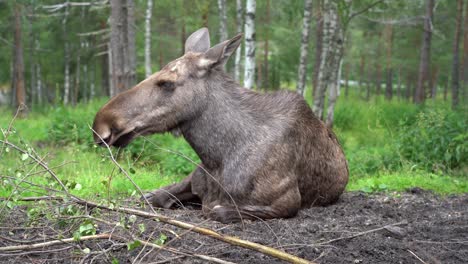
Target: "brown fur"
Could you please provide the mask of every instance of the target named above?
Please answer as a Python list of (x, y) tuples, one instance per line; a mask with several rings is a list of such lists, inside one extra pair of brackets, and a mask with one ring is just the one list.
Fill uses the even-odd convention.
[(344, 190), (348, 180), (347, 161), (335, 135), (313, 113), (302, 97), (295, 93), (283, 92), (268, 94), (259, 94), (241, 87), (225, 74), (222, 67), (240, 43), (240, 35), (210, 48), (207, 29), (201, 29), (190, 36), (186, 44), (186, 54), (168, 65), (133, 88), (113, 98), (97, 113), (93, 127), (96, 132), (95, 142), (103, 144), (102, 139), (109, 145), (124, 146), (138, 135), (172, 131), (179, 131), (191, 145), (202, 161), (199, 167), (182, 182), (153, 191), (145, 196), (155, 206), (170, 208), (177, 203), (200, 199), (204, 215), (223, 222), (237, 221), (244, 219), (291, 217), (301, 208), (316, 205), (325, 205), (335, 202)]

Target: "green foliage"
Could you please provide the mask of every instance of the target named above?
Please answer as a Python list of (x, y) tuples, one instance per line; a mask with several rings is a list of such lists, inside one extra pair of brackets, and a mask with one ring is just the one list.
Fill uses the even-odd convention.
[(50, 141), (55, 143), (62, 144), (66, 143), (91, 144), (93, 141), (91, 128), (94, 116), (97, 111), (103, 104), (103, 100), (96, 100), (91, 103), (79, 105), (75, 108), (60, 106), (52, 109), (49, 115), (51, 120), (51, 124), (48, 130)]
[(409, 119), (400, 122), (400, 128), (397, 139), (398, 149), (403, 157), (431, 171), (446, 171), (450, 169), (455, 169), (467, 164), (468, 140), (468, 130), (467, 117), (465, 113), (460, 113), (443, 110), (435, 110), (429, 109), (419, 113), (414, 121)]

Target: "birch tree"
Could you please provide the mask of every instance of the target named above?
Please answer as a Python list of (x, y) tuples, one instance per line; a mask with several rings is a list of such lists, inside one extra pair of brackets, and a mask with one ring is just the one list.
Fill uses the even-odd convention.
[(393, 31), (393, 27), (391, 24), (387, 24), (385, 28), (386, 48), (386, 84), (385, 97), (387, 100), (391, 100), (393, 95), (393, 78), (392, 57)]
[[(243, 22), (243, 5), (242, 0), (236, 0), (236, 26), (237, 32), (235, 33), (239, 33), (242, 32)], [(236, 51), (235, 58), (234, 73), (235, 79), (238, 83), (239, 82), (241, 78), (241, 64), (242, 50), (242, 46), (239, 46), (237, 50)]]
[(220, 21), (219, 33), (220, 37), (220, 42), (226, 41), (228, 37), (227, 24), (227, 13), (226, 0), (218, 0), (219, 22)]
[(300, 56), (298, 71), (298, 79), (296, 89), (299, 94), (304, 95), (305, 86), (306, 80), (307, 63), (308, 57), (309, 37), (311, 20), (312, 6), (312, 0), (305, 0), (304, 5), (304, 12), (301, 41)]
[[(357, 11), (353, 11), (353, 4), (357, 3), (356, 1), (340, 0), (324, 0), (322, 13), (323, 19), (323, 30), (322, 51), (320, 61), (319, 73), (317, 80), (317, 87), (314, 92), (314, 97), (312, 109), (314, 113), (318, 118), (323, 119), (325, 95), (327, 89), (329, 89), (329, 100), (326, 121), (327, 126), (333, 127), (334, 112), (335, 104), (340, 92), (340, 79), (346, 32), (349, 24), (352, 19), (364, 13), (373, 7), (383, 2), (383, 0), (377, 0), (366, 5)], [(337, 9), (340, 5), (340, 10)]]
[(63, 102), (66, 106), (68, 104), (70, 96), (70, 55), (70, 46), (68, 40), (68, 33), (67, 24), (69, 13), (69, 8), (68, 4), (65, 8), (65, 13), (62, 22), (62, 26), (64, 41), (64, 85)]
[(245, 36), (245, 57), (244, 86), (249, 89), (252, 89), (255, 79), (255, 20), (256, 0), (247, 0), (246, 3)]
[[(324, 0), (323, 5), (322, 18), (323, 16), (322, 49), (319, 71), (312, 109), (314, 113), (318, 118), (323, 119), (325, 94), (328, 87), (330, 90), (330, 101), (333, 100), (333, 104), (329, 106), (329, 110), (333, 109), (338, 93), (339, 78), (338, 77), (343, 51), (344, 34), (338, 20), (338, 9), (336, 2), (332, 0)], [(332, 114), (330, 117), (333, 118)]]
[(145, 76), (148, 77), (152, 74), (151, 61), (151, 24), (152, 12), (153, 0), (147, 0), (147, 5), (145, 19)]

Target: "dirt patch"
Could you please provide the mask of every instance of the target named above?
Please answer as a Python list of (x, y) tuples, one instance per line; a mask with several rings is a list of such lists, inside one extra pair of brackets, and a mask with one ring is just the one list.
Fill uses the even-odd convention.
[[(181, 220), (207, 227), (219, 232), (284, 250), (287, 252), (318, 263), (424, 263), (465, 263), (468, 258), (468, 194), (454, 196), (442, 197), (414, 188), (411, 192), (396, 194), (378, 194), (368, 195), (357, 192), (345, 193), (338, 203), (332, 206), (311, 208), (300, 212), (295, 218), (260, 221), (226, 225), (204, 219), (198, 210), (163, 210), (162, 214)], [(281, 263), (281, 261), (253, 251), (229, 245), (220, 241), (155, 221), (137, 218), (135, 222), (129, 216), (93, 210), (93, 216), (112, 222), (121, 222), (120, 228), (108, 223), (96, 222), (97, 233), (113, 233), (123, 237), (122, 241), (113, 239), (95, 240), (76, 243), (68, 243), (26, 251), (0, 252), (0, 263), (113, 263), (139, 263), (205, 263), (208, 261), (159, 250), (140, 247), (129, 251), (126, 243), (132, 240), (131, 235), (153, 242), (164, 241), (165, 245), (191, 254), (195, 253), (210, 256), (237, 263)], [(4, 215), (0, 223), (0, 247), (50, 240), (54, 237), (70, 237), (82, 224), (83, 220), (65, 224), (50, 216), (44, 215), (33, 217), (33, 224), (23, 208), (18, 208), (8, 215)]]

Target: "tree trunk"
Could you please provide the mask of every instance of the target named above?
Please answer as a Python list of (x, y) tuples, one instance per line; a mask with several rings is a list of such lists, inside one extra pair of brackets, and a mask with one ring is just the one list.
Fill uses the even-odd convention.
[(387, 49), (386, 56), (386, 88), (385, 97), (387, 100), (391, 100), (393, 95), (393, 79), (392, 58), (392, 54), (393, 32), (393, 27), (391, 24), (387, 24), (389, 25), (386, 25), (386, 49)]
[(263, 81), (263, 87), (266, 91), (269, 85), (269, 38), (270, 18), (270, 0), (266, 0), (266, 19), (265, 24), (267, 25), (265, 28), (265, 38), (264, 57), (263, 62), (264, 66)]
[(147, 6), (145, 20), (145, 77), (149, 77), (152, 73), (151, 60), (151, 24), (152, 12), (153, 0), (147, 0)]
[(402, 83), (401, 76), (401, 67), (399, 67), (398, 70), (398, 74), (397, 78), (398, 76), (397, 91), (397, 99), (400, 100), (401, 96), (401, 87)]
[(421, 49), (420, 64), (419, 69), (418, 80), (415, 94), (414, 101), (417, 104), (423, 103), (425, 99), (426, 89), (430, 71), (430, 57), (431, 47), (432, 27), (434, 0), (426, 0), (426, 12), (424, 22), (424, 28), (422, 45)]
[(313, 78), (312, 85), (313, 83), (312, 92), (312, 96), (314, 97), (316, 93), (316, 89), (318, 84), (318, 78), (320, 70), (322, 50), (323, 34), (323, 23), (322, 10), (323, 6), (321, 0), (320, 0), (315, 3), (317, 3), (317, 7), (315, 8), (316, 12), (316, 37), (315, 42), (316, 40), (315, 49), (315, 60), (313, 72)]
[(459, 44), (460, 42), (462, 25), (461, 25), (463, 18), (463, 0), (457, 0), (457, 11), (456, 20), (455, 33), (453, 45), (453, 51), (452, 74), (452, 108), (454, 109), (458, 107), (459, 101), (460, 79), (459, 72), (460, 74), (459, 49)]
[[(243, 11), (242, 4), (243, 6), (242, 0), (236, 0), (236, 27), (237, 33), (241, 33), (242, 32), (243, 20)], [(236, 51), (235, 60), (234, 72), (235, 80), (240, 83), (241, 77), (241, 66), (242, 48), (240, 45)]]
[(462, 99), (466, 101), (467, 100), (468, 80), (468, 4), (467, 2), (465, 7), (464, 28), (463, 30), (464, 34), (464, 41), (463, 47), (464, 45), (463, 56), (463, 64), (462, 77), (463, 83), (461, 91), (461, 95)]
[(29, 50), (28, 54), (29, 58), (28, 65), (29, 63), (29, 85), (30, 83), (29, 89), (30, 93), (29, 100), (28, 104), (32, 106), (36, 104), (37, 93), (36, 84), (36, 56), (35, 43), (36, 45), (36, 36), (35, 31), (33, 27), (34, 23), (34, 8), (30, 8), (32, 9), (28, 11), (29, 13), (28, 19), (29, 25)]
[(408, 102), (409, 101), (411, 100), (411, 96), (412, 92), (411, 93), (412, 83), (412, 74), (410, 73), (409, 72), (406, 79), (407, 83), (406, 81), (405, 98)]
[(301, 41), (300, 56), (298, 71), (298, 79), (297, 83), (296, 90), (300, 95), (304, 96), (305, 87), (306, 81), (306, 76), (308, 55), (309, 37), (311, 20), (312, 6), (312, 0), (305, 0), (304, 5), (304, 12)]
[[(36, 87), (37, 103), (40, 105), (42, 105), (43, 100), (42, 81), (41, 67), (40, 63), (36, 63), (35, 66), (35, 70), (36, 76), (35, 81), (36, 79)], [(35, 47), (39, 47), (38, 41), (37, 42), (37, 46)]]
[(364, 52), (362, 52), (360, 57), (359, 76), (359, 95), (361, 95), (361, 91), (363, 90), (364, 82), (365, 78), (366, 78), (364, 70), (365, 70), (366, 65), (366, 61)]
[(64, 17), (62, 21), (62, 25), (64, 40), (64, 64), (65, 62), (64, 69), (64, 87), (63, 100), (63, 104), (67, 105), (69, 103), (70, 93), (70, 46), (68, 42), (68, 35), (67, 22), (69, 13), (69, 9), (68, 4), (65, 8), (65, 12)]
[(245, 61), (244, 82), (244, 86), (249, 89), (252, 89), (255, 79), (255, 18), (256, 0), (247, 0), (246, 5), (246, 10), (245, 33)]
[(220, 42), (222, 42), (228, 39), (227, 22), (227, 13), (226, 0), (218, 0), (219, 19), (220, 25), (219, 31), (220, 37)]
[(129, 88), (134, 85), (136, 78), (136, 63), (134, 21), (134, 5), (133, 0), (113, 0), (111, 3), (111, 39), (110, 43), (111, 57), (111, 70), (112, 82), (111, 97)]
[[(78, 49), (77, 55), (75, 68), (76, 72), (75, 75), (75, 79), (72, 96), (71, 97), (71, 102), (74, 107), (77, 104), (80, 87), (81, 75), (81, 71), (80, 73), (81, 67), (81, 55), (80, 57), (81, 50), (79, 50)], [(81, 45), (80, 44), (80, 49), (81, 49)]]
[(377, 48), (375, 64), (376, 63), (375, 69), (376, 67), (374, 79), (375, 83), (376, 93), (377, 99), (381, 94), (381, 90), (382, 84), (381, 86), (382, 76), (382, 64), (383, 60), (381, 54), (382, 48), (383, 50), (382, 44), (384, 41), (383, 34), (379, 36), (378, 41)]
[(11, 89), (15, 91), (15, 107), (20, 117), (24, 116), (27, 112), (26, 101), (26, 97), (24, 77), (24, 65), (23, 56), (22, 37), (22, 33), (21, 12), (19, 4), (16, 4), (14, 14), (14, 35), (13, 64), (13, 89)]
[(127, 57), (126, 61), (128, 62), (126, 71), (127, 81), (127, 85), (126, 89), (130, 88), (136, 84), (136, 52), (135, 21), (135, 14), (134, 16), (135, 9), (134, 4), (134, 0), (127, 0), (127, 6), (126, 21), (127, 19), (126, 28), (127, 36), (126, 40), (128, 51), (123, 55)]
[(321, 119), (323, 118), (324, 110), (325, 93), (328, 87), (330, 95), (326, 123), (330, 128), (333, 124), (333, 113), (336, 100), (339, 94), (340, 77), (343, 51), (344, 45), (344, 32), (339, 22), (337, 2), (330, 0), (325, 0), (323, 6), (323, 36), (321, 60), (317, 87), (315, 91), (314, 99), (312, 109), (315, 115)]
[(432, 69), (430, 81), (430, 94), (431, 98), (435, 100), (437, 95), (437, 80), (438, 78), (439, 68), (436, 64)]
[(345, 97), (347, 98), (349, 95), (349, 80), (350, 68), (350, 64), (349, 62), (345, 64)]
[(370, 100), (371, 92), (371, 86), (372, 74), (371, 65), (368, 65), (367, 75), (366, 90), (366, 101), (368, 101)]

